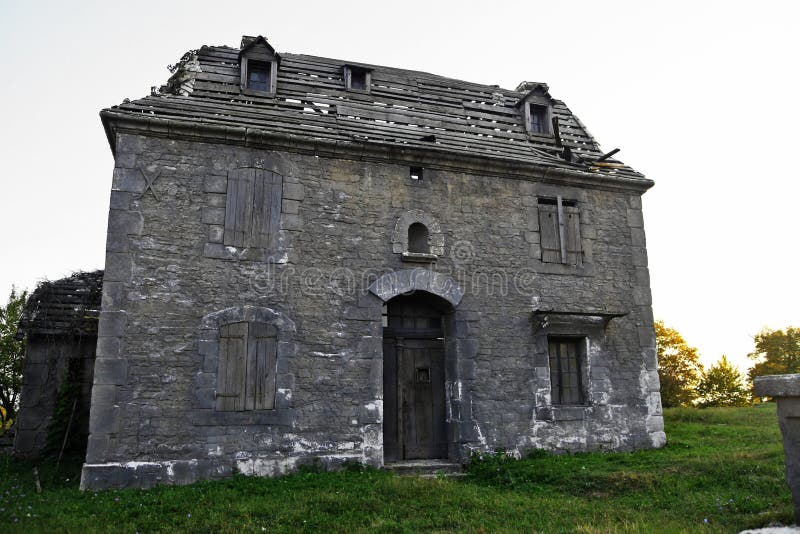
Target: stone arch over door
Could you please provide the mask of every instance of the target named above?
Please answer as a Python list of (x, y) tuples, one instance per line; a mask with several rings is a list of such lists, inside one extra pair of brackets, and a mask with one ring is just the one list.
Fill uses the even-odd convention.
[[(472, 416), (472, 383), (475, 379), (476, 359), (479, 349), (479, 342), (477, 334), (480, 312), (472, 308), (470, 304), (461, 304), (465, 292), (451, 277), (426, 269), (417, 268), (396, 271), (382, 276), (369, 287), (369, 291), (386, 303), (397, 297), (418, 293), (428, 293), (445, 301), (447, 310), (442, 312), (444, 337), (447, 444), (447, 457), (452, 461), (466, 461), (470, 451), (481, 447), (480, 432)], [(384, 404), (384, 417), (387, 408)]]
[(369, 286), (369, 291), (385, 302), (399, 295), (410, 293), (416, 291), (425, 291), (447, 300), (454, 307), (460, 303), (464, 294), (463, 289), (451, 277), (426, 269), (417, 268), (393, 271), (382, 276)]

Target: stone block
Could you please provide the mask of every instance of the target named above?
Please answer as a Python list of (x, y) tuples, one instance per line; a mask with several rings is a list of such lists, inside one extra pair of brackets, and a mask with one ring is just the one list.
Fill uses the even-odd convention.
[(96, 355), (100, 358), (118, 358), (121, 354), (121, 342), (119, 337), (99, 337), (97, 342)]
[(785, 375), (769, 375), (756, 377), (754, 381), (754, 391), (756, 396), (763, 397), (800, 397), (800, 374), (787, 374)]
[(116, 191), (112, 190), (110, 198), (110, 210), (130, 210), (131, 196), (132, 196), (130, 192)]
[(97, 384), (93, 385), (91, 401), (92, 406), (96, 405), (101, 406), (107, 406), (113, 404), (117, 401), (116, 395), (117, 389), (116, 385)]
[(109, 212), (109, 220), (108, 233), (119, 236), (132, 235), (140, 235), (142, 231), (144, 222), (142, 214), (138, 212), (111, 209)]
[(127, 360), (120, 358), (97, 358), (95, 362), (94, 377), (94, 385), (121, 385), (126, 383), (128, 368)]
[(206, 196), (208, 206), (213, 207), (218, 207), (225, 208), (226, 204), (227, 194), (212, 193), (208, 193)]
[(121, 311), (101, 311), (98, 329), (98, 337), (108, 337), (121, 336), (124, 334), (127, 323), (127, 312)]
[(292, 214), (284, 213), (281, 218), (281, 225), (282, 229), (289, 230), (298, 230), (302, 229), (302, 221), (300, 216), (296, 214)]
[(208, 193), (226, 193), (227, 189), (227, 176), (213, 175), (209, 175), (204, 178), (204, 191)]
[(283, 199), (282, 204), (282, 212), (286, 214), (298, 214), (299, 210), (300, 202), (293, 200), (287, 199)]
[(202, 222), (206, 224), (220, 225), (224, 225), (225, 219), (225, 208), (213, 207), (205, 207), (202, 211)]
[(301, 201), (304, 199), (305, 194), (305, 190), (304, 186), (298, 183), (291, 183), (287, 182), (283, 184), (283, 198), (286, 199)]
[(539, 220), (538, 209), (534, 207), (527, 209), (527, 229), (530, 231), (539, 232)]
[(138, 169), (126, 168), (115, 168), (114, 170), (112, 182), (112, 190), (141, 194), (144, 190), (146, 182), (142, 174)]
[(209, 225), (208, 230), (208, 241), (211, 243), (223, 243), (224, 235), (224, 226), (220, 225)]
[(91, 412), (89, 429), (92, 434), (113, 434), (119, 431), (120, 421), (119, 406), (115, 405), (109, 405), (103, 406), (97, 405), (92, 407)]
[(642, 211), (638, 209), (628, 209), (627, 214), (628, 226), (632, 228), (644, 228), (643, 216)]
[(131, 261), (129, 253), (125, 253), (107, 252), (106, 257), (104, 277), (104, 282), (130, 282), (131, 278)]
[(103, 285), (102, 304), (102, 309), (108, 311), (119, 311), (123, 309), (127, 302), (126, 293), (126, 288), (124, 284), (120, 282), (109, 281), (105, 281)]
[(643, 228), (631, 228), (631, 240), (633, 245), (637, 247), (646, 247), (646, 240), (645, 233)]

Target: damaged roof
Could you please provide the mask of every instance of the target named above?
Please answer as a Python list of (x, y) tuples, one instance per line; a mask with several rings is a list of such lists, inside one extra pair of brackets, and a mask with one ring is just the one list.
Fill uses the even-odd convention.
[[(523, 82), (518, 91), (453, 79), (422, 72), (299, 54), (280, 53), (276, 93), (260, 94), (241, 88), (240, 53), (260, 38), (244, 37), (243, 49), (224, 46), (206, 46), (186, 53), (176, 66), (167, 84), (146, 97), (103, 110), (101, 114), (114, 150), (113, 128), (116, 122), (125, 119), (168, 119), (172, 124), (187, 123), (245, 129), (247, 134), (256, 133), (322, 144), (374, 146), (447, 153), (456, 157), (471, 156), (547, 168), (554, 167), (632, 180), (648, 186), (653, 184), (633, 169), (610, 157), (602, 159), (604, 152), (586, 128), (561, 100), (551, 99), (552, 115), (559, 120), (561, 147), (556, 136), (528, 134), (519, 102), (538, 86), (548, 91), (547, 84)], [(370, 70), (371, 80), (369, 91), (347, 90), (344, 79), (344, 65), (357, 65)], [(564, 146), (571, 152), (565, 159)]]
[(24, 336), (47, 335), (90, 336), (96, 335), (102, 297), (103, 269), (92, 272), (80, 272), (59, 280), (41, 282), (28, 299), (23, 309), (17, 331), (17, 338), (21, 340)]

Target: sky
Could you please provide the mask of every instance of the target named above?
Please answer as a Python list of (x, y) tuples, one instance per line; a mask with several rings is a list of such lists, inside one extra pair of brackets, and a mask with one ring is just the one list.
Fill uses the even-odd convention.
[(0, 0), (0, 160), (0, 300), (13, 288), (33, 289), (38, 281), (102, 267), (113, 160), (98, 115), (100, 109), (143, 96), (168, 78), (167, 64), (175, 63), (185, 51), (207, 44), (238, 46), (242, 35), (265, 35), (279, 52), (303, 53), (423, 71), (513, 89), (521, 80), (541, 81), (581, 119), (605, 150), (622, 149), (616, 156), (657, 182), (644, 199), (654, 313), (698, 348), (706, 365), (724, 354), (746, 369), (754, 335), (764, 327), (800, 326), (798, 271), (797, 215), (800, 177), (792, 155), (800, 144), (800, 1), (682, 1), (474, 2), (470, 1), (338, 2), (306, 0), (302, 2), (26, 1)]

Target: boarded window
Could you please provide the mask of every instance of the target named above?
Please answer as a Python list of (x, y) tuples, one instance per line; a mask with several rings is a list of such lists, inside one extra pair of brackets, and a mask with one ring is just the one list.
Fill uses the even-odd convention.
[(579, 405), (585, 404), (582, 383), (580, 341), (576, 339), (564, 338), (549, 338), (549, 357), (551, 388), (551, 403), (556, 404)]
[(216, 410), (221, 411), (236, 411), (274, 409), (276, 376), (276, 366), (277, 332), (274, 326), (263, 323), (254, 323), (240, 322), (220, 326), (219, 362), (216, 397)]
[(280, 222), (282, 175), (267, 170), (254, 168), (240, 168), (229, 171), (228, 176), (224, 238), (224, 244), (228, 246), (272, 249), (276, 243)]
[(583, 261), (580, 232), (580, 213), (575, 201), (562, 200), (559, 196), (557, 199), (540, 198), (538, 202), (540, 237), (541, 261), (545, 263), (563, 263), (571, 265), (582, 265)]

